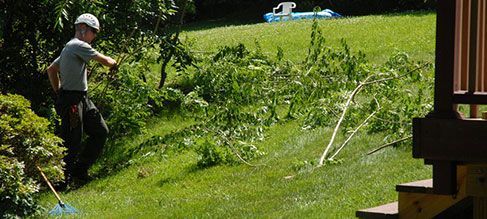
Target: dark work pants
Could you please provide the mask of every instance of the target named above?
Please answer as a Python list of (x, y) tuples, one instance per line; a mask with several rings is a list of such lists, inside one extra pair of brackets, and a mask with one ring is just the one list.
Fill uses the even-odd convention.
[[(87, 96), (86, 92), (72, 91), (66, 91), (62, 90), (56, 103), (56, 110), (61, 119), (61, 128), (60, 133), (61, 137), (64, 141), (64, 145), (67, 149), (67, 154), (64, 159), (66, 166), (65, 173), (67, 177), (79, 177), (86, 176), (88, 169), (96, 160), (102, 151), (108, 135), (108, 129), (104, 120), (98, 110)], [(84, 145), (82, 143), (84, 132), (88, 136)]]

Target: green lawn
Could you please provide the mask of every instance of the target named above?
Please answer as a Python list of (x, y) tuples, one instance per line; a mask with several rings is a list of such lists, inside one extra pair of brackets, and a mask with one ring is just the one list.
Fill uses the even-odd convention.
[[(417, 13), (354, 17), (330, 20), (321, 20), (320, 25), (329, 45), (338, 46), (340, 39), (345, 39), (354, 51), (362, 50), (372, 62), (383, 62), (395, 52), (406, 52), (417, 59), (432, 61), (434, 56), (435, 38), (435, 25), (436, 17), (434, 13), (419, 12)], [(214, 51), (220, 46), (243, 43), (251, 48), (255, 46), (255, 41), (259, 42), (263, 50), (271, 54), (276, 54), (278, 45), (285, 51), (285, 58), (295, 61), (300, 61), (304, 58), (308, 48), (312, 21), (308, 20), (290, 22), (274, 23), (263, 23), (250, 25), (226, 26), (198, 31), (185, 32), (182, 36), (187, 36), (195, 42), (194, 49), (201, 52)]]
[[(193, 151), (171, 152), (165, 156), (140, 159), (130, 166), (108, 176), (98, 179), (79, 189), (62, 194), (62, 198), (82, 212), (76, 216), (87, 218), (270, 218), (353, 218), (355, 210), (397, 200), (394, 189), (396, 184), (431, 177), (431, 170), (423, 165), (423, 161), (412, 159), (410, 147), (388, 148), (370, 156), (364, 155), (381, 144), (383, 136), (360, 134), (347, 146), (339, 157), (343, 162), (314, 169), (304, 165), (304, 161), (316, 161), (322, 153), (331, 134), (331, 128), (321, 128), (313, 130), (301, 130), (299, 119), (291, 122), (282, 122), (266, 131), (266, 140), (257, 145), (268, 154), (250, 162), (256, 166), (245, 165), (219, 166), (202, 169), (196, 167), (197, 157)], [(336, 46), (341, 38), (345, 38), (353, 50), (363, 50), (373, 62), (380, 63), (396, 51), (408, 52), (414, 59), (432, 61), (434, 57), (434, 37), (435, 15), (431, 13), (415, 13), (384, 16), (371, 16), (319, 21), (331, 45)], [(194, 39), (196, 51), (214, 51), (218, 46), (235, 44), (241, 42), (252, 47), (256, 39), (265, 51), (275, 54), (279, 45), (284, 49), (286, 58), (296, 61), (302, 60), (306, 53), (311, 25), (310, 21), (292, 22), (221, 27), (195, 31), (187, 31), (184, 35)], [(145, 134), (131, 138), (123, 139), (125, 143), (110, 147), (104, 158), (108, 160), (117, 160), (120, 153), (155, 135), (161, 135), (187, 126), (193, 123), (195, 119), (178, 116), (164, 115), (151, 121)], [(48, 193), (42, 193), (41, 204), (48, 209), (56, 204), (54, 196)], [(93, 169), (98, 171), (99, 166)]]

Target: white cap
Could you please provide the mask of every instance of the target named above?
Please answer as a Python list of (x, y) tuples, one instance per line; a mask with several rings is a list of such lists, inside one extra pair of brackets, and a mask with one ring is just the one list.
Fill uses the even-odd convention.
[(83, 23), (97, 30), (98, 32), (100, 29), (100, 25), (98, 20), (94, 15), (87, 13), (81, 15), (76, 19), (75, 24), (75, 25), (78, 24)]

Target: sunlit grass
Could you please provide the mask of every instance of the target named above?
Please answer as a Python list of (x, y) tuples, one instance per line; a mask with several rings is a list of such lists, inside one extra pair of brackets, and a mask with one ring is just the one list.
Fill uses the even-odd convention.
[[(375, 63), (381, 63), (385, 61), (393, 54), (397, 52), (406, 52), (416, 59), (432, 61), (434, 56), (435, 36), (435, 14), (427, 12), (404, 14), (381, 15), (325, 20), (320, 20), (319, 24), (322, 29), (329, 46), (338, 46), (341, 39), (345, 39), (353, 51), (363, 51), (367, 56), (369, 60)], [(306, 54), (309, 43), (312, 20), (301, 20), (289, 22), (226, 26), (198, 31), (185, 32), (183, 35), (194, 41), (194, 50), (198, 52), (205, 52), (214, 51), (221, 46), (242, 43), (254, 49), (257, 41), (267, 54), (277, 54), (277, 48), (281, 47), (284, 51), (285, 58), (295, 61), (302, 61)]]
[[(394, 188), (396, 184), (430, 177), (430, 171), (421, 160), (412, 159), (410, 147), (387, 148), (373, 155), (365, 155), (369, 151), (381, 145), (384, 136), (379, 134), (369, 135), (365, 133), (359, 134), (338, 157), (341, 163), (328, 165), (315, 169), (304, 164), (317, 161), (333, 131), (327, 127), (313, 130), (302, 130), (300, 121), (284, 121), (266, 130), (266, 140), (256, 145), (267, 153), (263, 157), (251, 161), (252, 165), (218, 166), (204, 169), (196, 168), (197, 155), (190, 150), (140, 159), (132, 165), (93, 181), (80, 189), (62, 193), (62, 198), (81, 211), (78, 217), (89, 218), (281, 218), (353, 218), (355, 210), (397, 200)], [(330, 46), (337, 46), (341, 38), (346, 39), (353, 51), (362, 50), (373, 63), (381, 63), (397, 51), (409, 53), (413, 59), (432, 61), (434, 57), (434, 31), (435, 15), (431, 13), (405, 14), (369, 16), (319, 21)], [(265, 53), (275, 54), (279, 45), (284, 51), (287, 58), (299, 63), (306, 55), (312, 21), (297, 21), (281, 23), (230, 26), (184, 32), (184, 34), (195, 41), (194, 50), (201, 52), (215, 51), (218, 46), (233, 45), (241, 42), (254, 49), (257, 40)], [(110, 145), (102, 160), (127, 160), (119, 157), (127, 150), (156, 135), (163, 135), (188, 126), (195, 122), (193, 118), (181, 116), (169, 112), (151, 121), (143, 135), (122, 139), (122, 144)], [(51, 208), (56, 204), (54, 196), (43, 192), (41, 202), (44, 207)], [(99, 174), (103, 161), (91, 170)]]

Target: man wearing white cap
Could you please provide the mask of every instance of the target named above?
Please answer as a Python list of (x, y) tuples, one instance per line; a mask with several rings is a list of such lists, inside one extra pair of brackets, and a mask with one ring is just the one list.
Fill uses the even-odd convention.
[[(64, 146), (68, 149), (67, 154), (64, 160), (66, 164), (65, 174), (68, 181), (78, 179), (84, 181), (88, 180), (88, 169), (96, 160), (102, 150), (108, 135), (108, 129), (104, 120), (98, 110), (88, 97), (87, 94), (88, 89), (86, 64), (92, 59), (97, 61), (103, 65), (111, 68), (117, 68), (117, 64), (115, 60), (98, 52), (89, 45), (95, 38), (100, 29), (100, 25), (98, 20), (94, 15), (86, 13), (79, 16), (75, 22), (75, 37), (66, 44), (59, 57), (51, 64), (47, 70), (51, 86), (58, 97), (56, 103), (56, 110), (61, 119), (61, 132), (60, 134), (64, 141)], [(82, 139), (84, 131), (88, 136), (85, 147), (82, 146)]]

